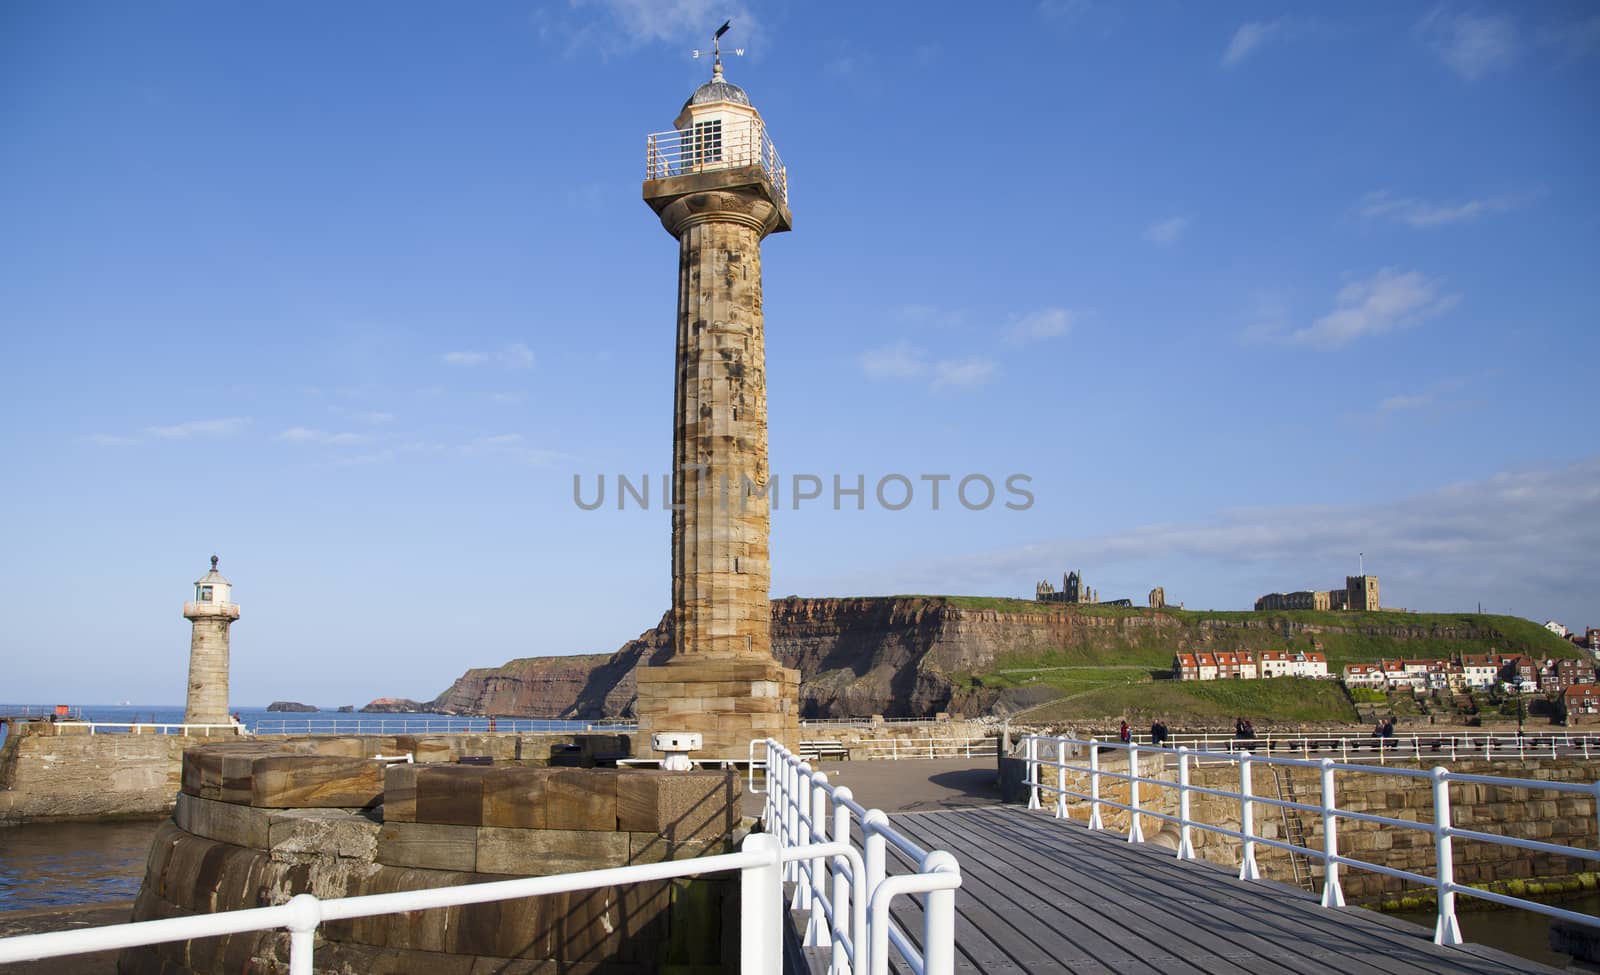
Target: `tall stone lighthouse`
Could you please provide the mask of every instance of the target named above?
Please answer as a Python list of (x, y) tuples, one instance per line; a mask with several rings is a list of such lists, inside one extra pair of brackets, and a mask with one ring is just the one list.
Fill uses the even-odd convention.
[(228, 724), (230, 720), (228, 704), (229, 656), (230, 625), (240, 616), (240, 607), (231, 601), (231, 584), (217, 570), (218, 556), (212, 555), (210, 572), (195, 582), (194, 600), (185, 603), (183, 615), (192, 622), (191, 652), (186, 705), (184, 722), (190, 724)]
[(718, 52), (711, 80), (694, 90), (669, 132), (649, 136), (643, 197), (679, 245), (674, 436), (672, 540), (672, 656), (667, 664), (637, 668), (640, 740), (655, 732), (699, 732), (703, 758), (746, 757), (751, 738), (775, 737), (793, 747), (798, 744), (798, 672), (778, 665), (770, 651), (768, 458), (761, 258), (761, 240), (791, 227), (786, 174), (760, 116), (743, 89), (725, 80)]

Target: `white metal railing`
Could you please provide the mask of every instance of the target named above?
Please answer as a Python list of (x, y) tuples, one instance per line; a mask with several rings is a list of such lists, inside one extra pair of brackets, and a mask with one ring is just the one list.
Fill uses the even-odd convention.
[[(1539, 732), (1511, 733), (1418, 732), (1381, 738), (1370, 734), (1337, 733), (1304, 735), (1262, 734), (1247, 738), (1221, 734), (1171, 734), (1164, 743), (1168, 749), (1183, 746), (1199, 751), (1233, 753), (1246, 749), (1258, 754), (1280, 753), (1303, 758), (1337, 755), (1341, 762), (1376, 760), (1380, 765), (1392, 760), (1459, 759), (1520, 759), (1554, 758), (1563, 755), (1589, 757), (1600, 756), (1600, 735), (1559, 730)], [(1142, 745), (1153, 745), (1149, 734), (1138, 734), (1132, 739)]]
[(851, 742), (849, 746), (852, 759), (887, 759), (891, 760), (995, 757), (998, 753), (998, 738), (984, 736), (944, 738), (895, 738), (869, 739)]
[[(0, 719), (47, 719), (51, 717), (62, 717), (54, 706), (24, 705), (8, 705), (0, 704)], [(65, 717), (79, 719), (83, 718), (83, 711), (81, 707), (68, 707)]]
[(878, 725), (915, 725), (944, 726), (952, 723), (989, 724), (998, 723), (999, 719), (987, 715), (976, 718), (889, 717), (881, 717), (809, 718), (800, 720), (801, 727), (843, 725), (868, 727)]
[(744, 840), (740, 852), (692, 859), (493, 882), (322, 900), (310, 894), (300, 894), (277, 906), (57, 932), (0, 938), (0, 963), (22, 961), (128, 948), (174, 941), (284, 928), (290, 932), (289, 975), (312, 975), (314, 935), (321, 922), (501, 901), (737, 870), (741, 873), (740, 968), (741, 975), (768, 975), (782, 970), (783, 864), (807, 858), (846, 855), (841, 843), (782, 847), (774, 834), (752, 834)]
[(705, 126), (648, 134), (647, 139), (646, 179), (650, 180), (753, 165), (759, 166), (771, 182), (780, 202), (787, 204), (788, 194), (786, 170), (761, 119), (723, 119), (714, 130)]
[(233, 722), (217, 724), (212, 723), (107, 722), (73, 720), (52, 722), (55, 735), (70, 729), (86, 729), (89, 735), (116, 733), (137, 735), (144, 734), (194, 736), (208, 737), (214, 734), (238, 734), (247, 733), (243, 724)]
[[(860, 807), (847, 787), (830, 785), (827, 778), (774, 740), (751, 741), (749, 790), (766, 795), (762, 822), (785, 849), (785, 880), (796, 884), (791, 909), (809, 912), (804, 943), (809, 947), (831, 947), (829, 975), (887, 975), (891, 946), (915, 975), (952, 975), (954, 964), (954, 896), (962, 880), (956, 858), (944, 851), (926, 851), (894, 829), (883, 811)], [(909, 894), (924, 895), (921, 949), (888, 915), (892, 898)], [(912, 866), (912, 873), (888, 875), (889, 847), (893, 847)], [(765, 768), (764, 788), (756, 788), (756, 766)], [(860, 831), (860, 849), (855, 848), (856, 829)], [(812, 851), (791, 857), (790, 850)]]
[(449, 718), (360, 717), (356, 718), (282, 719), (262, 719), (255, 722), (254, 732), (259, 735), (470, 733), (505, 732), (510, 733), (569, 733), (634, 731), (638, 728), (636, 722), (620, 721), (597, 721), (586, 723), (579, 727), (570, 722), (541, 719), (525, 719), (470, 717)]
[[(1456, 773), (1441, 766), (1428, 770), (1340, 763), (1331, 758), (1313, 759), (1257, 756), (1249, 751), (1210, 752), (1083, 739), (1027, 735), (1023, 740), (1030, 809), (1041, 809), (1041, 792), (1055, 793), (1054, 816), (1067, 818), (1068, 799), (1089, 802), (1088, 827), (1103, 830), (1102, 805), (1129, 813), (1128, 842), (1142, 842), (1141, 817), (1150, 817), (1179, 827), (1178, 859), (1194, 859), (1191, 830), (1197, 828), (1240, 840), (1240, 880), (1261, 879), (1254, 855), (1258, 844), (1310, 857), (1325, 865), (1320, 903), (1325, 907), (1344, 907), (1339, 867), (1363, 870), (1435, 888), (1438, 906), (1434, 942), (1443, 945), (1463, 944), (1455, 910), (1455, 897), (1461, 894), (1586, 925), (1600, 926), (1600, 918), (1539, 902), (1455, 883), (1455, 838), (1554, 855), (1600, 861), (1600, 851), (1457, 827), (1451, 816), (1451, 785), (1488, 785), (1580, 794), (1596, 800), (1592, 815), (1600, 818), (1600, 783), (1577, 783)], [(1372, 823), (1381, 827), (1430, 833), (1435, 847), (1436, 870), (1433, 877), (1341, 855), (1338, 846), (1339, 820)], [(1338, 806), (1336, 774), (1427, 779), (1431, 784), (1434, 817), (1429, 823), (1351, 810)], [(1257, 835), (1253, 825), (1256, 804), (1317, 815), (1323, 827), (1323, 848), (1319, 850)], [(1258, 765), (1273, 768), (1305, 768), (1319, 771), (1319, 795), (1316, 804), (1260, 795), (1253, 788), (1253, 768)], [(1204, 757), (1238, 765), (1241, 785), (1237, 791), (1191, 785), (1190, 764)], [(1193, 794), (1238, 801), (1241, 827), (1237, 830), (1193, 819), (1190, 801)], [(1154, 811), (1140, 803), (1140, 784), (1178, 790), (1178, 815)], [(1177, 756), (1177, 782), (1142, 775), (1139, 755)], [(1108, 777), (1129, 784), (1129, 803), (1119, 803), (1101, 796), (1101, 779)], [(1099, 754), (1105, 749), (1124, 752), (1128, 771), (1119, 772), (1106, 768)], [(1067, 788), (1067, 772), (1087, 772), (1089, 792)], [(1043, 781), (1045, 768), (1055, 768), (1054, 782)]]

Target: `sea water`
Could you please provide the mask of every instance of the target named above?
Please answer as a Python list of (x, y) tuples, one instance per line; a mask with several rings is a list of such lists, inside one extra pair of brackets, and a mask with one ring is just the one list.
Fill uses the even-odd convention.
[(104, 823), (50, 823), (0, 827), (0, 911), (72, 906), (133, 899), (138, 894), (157, 821)]

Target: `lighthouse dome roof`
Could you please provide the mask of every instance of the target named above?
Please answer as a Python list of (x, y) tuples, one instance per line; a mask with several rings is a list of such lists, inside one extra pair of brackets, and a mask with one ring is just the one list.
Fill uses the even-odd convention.
[(730, 102), (751, 107), (751, 102), (746, 92), (740, 87), (723, 79), (719, 71), (713, 79), (699, 86), (685, 103), (683, 108), (716, 102)]

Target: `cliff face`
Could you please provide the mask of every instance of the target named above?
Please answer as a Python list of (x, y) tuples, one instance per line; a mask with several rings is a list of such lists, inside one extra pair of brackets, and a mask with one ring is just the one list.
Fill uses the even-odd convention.
[[(1407, 655), (1404, 644), (1414, 641), (1430, 655), (1441, 642), (1495, 639), (1499, 634), (1467, 624), (1370, 625), (1332, 626), (1267, 615), (1209, 619), (1163, 611), (1133, 610), (1107, 614), (1013, 602), (1003, 609), (970, 605), (984, 601), (937, 597), (868, 597), (835, 599), (788, 598), (771, 602), (774, 657), (801, 672), (802, 717), (923, 716), (945, 709), (980, 714), (992, 706), (999, 695), (951, 677), (993, 671), (1008, 657), (1023, 658), (1049, 653), (1083, 665), (1130, 664), (1166, 668), (1177, 651), (1283, 648), (1288, 642), (1322, 648), (1342, 639), (1358, 638), (1391, 654)], [(670, 613), (658, 625), (612, 654), (515, 659), (502, 667), (469, 670), (430, 705), (431, 711), (579, 720), (633, 715), (634, 669), (642, 661), (664, 663), (672, 645)]]
[[(960, 609), (939, 598), (784, 599), (772, 601), (774, 656), (802, 673), (801, 715), (809, 718), (884, 714), (892, 716), (920, 715), (944, 709), (952, 703), (950, 672), (981, 670), (993, 664), (996, 654), (1062, 646), (1072, 629), (1069, 615), (1059, 611), (1022, 614)], [(658, 625), (610, 655), (597, 654), (519, 659), (499, 667), (470, 669), (427, 708), (435, 712), (579, 720), (632, 715), (636, 687), (633, 672), (640, 662), (664, 663), (672, 645), (670, 613)]]

